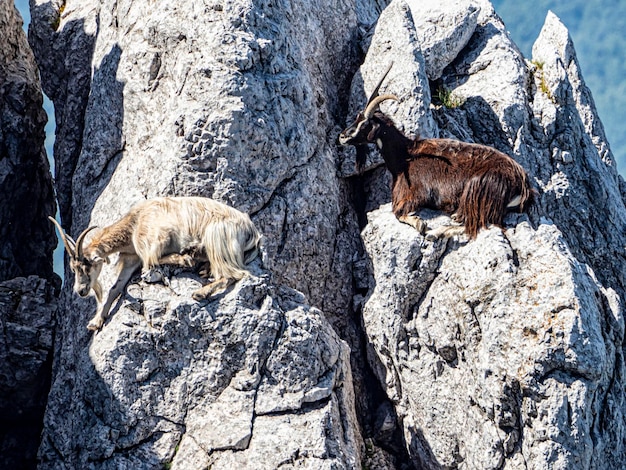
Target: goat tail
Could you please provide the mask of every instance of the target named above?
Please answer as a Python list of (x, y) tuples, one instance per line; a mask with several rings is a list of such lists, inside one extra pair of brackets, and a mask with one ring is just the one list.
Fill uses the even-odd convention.
[[(521, 212), (527, 210), (534, 204), (536, 191), (530, 184), (527, 174), (520, 165), (512, 181), (509, 177), (495, 173), (487, 173), (473, 177), (468, 182), (462, 194), (457, 212), (459, 220), (464, 223), (466, 234), (473, 240), (477, 235), (479, 230), (492, 224), (502, 227), (506, 212), (514, 207)], [(513, 206), (511, 201), (515, 201)]]
[(531, 185), (528, 177), (525, 171), (520, 168), (520, 201), (518, 207), (519, 212), (528, 211), (534, 205), (538, 192)]
[(239, 280), (250, 274), (245, 266), (258, 256), (262, 237), (246, 213), (242, 216), (226, 218), (214, 221), (207, 226), (204, 239), (204, 244), (212, 275), (216, 279), (225, 278)]

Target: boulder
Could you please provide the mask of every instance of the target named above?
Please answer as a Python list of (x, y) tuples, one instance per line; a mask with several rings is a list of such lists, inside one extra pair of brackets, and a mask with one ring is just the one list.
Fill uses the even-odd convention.
[[(191, 293), (201, 285), (197, 276), (174, 272), (168, 285), (133, 280), (106, 326), (86, 342), (77, 331), (65, 340), (49, 400), (38, 468), (83, 468), (97, 463), (98, 468), (276, 468), (283, 464), (310, 468), (355, 468), (360, 460), (362, 442), (356, 422), (348, 346), (337, 335), (317, 308), (308, 306), (302, 294), (288, 288), (274, 287), (267, 272), (257, 267), (255, 274), (239, 283), (230, 291), (202, 304), (191, 300)], [(83, 332), (85, 318), (74, 329)]]
[[(424, 111), (398, 126), (419, 133), (430, 113), (437, 124), (433, 134), (491, 145), (511, 155), (525, 167), (538, 191), (537, 204), (529, 214), (508, 216), (503, 229), (495, 227), (481, 232), (476, 240), (460, 239), (429, 241), (394, 218), (387, 203), (368, 213), (363, 237), (369, 289), (356, 300), (362, 305), (364, 327), (370, 346), (370, 363), (395, 408), (411, 460), (424, 468), (619, 468), (626, 454), (622, 445), (625, 429), (623, 380), (624, 376), (624, 216), (623, 180), (619, 177), (590, 93), (584, 83), (573, 46), (566, 29), (551, 12), (534, 47), (532, 62), (523, 59), (489, 2), (473, 2), (480, 11), (473, 34), (430, 87), (441, 86), (458, 98), (454, 104), (427, 100), (427, 94), (409, 97)], [(354, 101), (364, 94), (354, 83), (376, 81), (379, 74), (367, 68), (368, 60), (378, 60), (377, 42), (414, 32), (415, 23), (383, 23), (386, 11), (406, 9), (399, 0), (387, 7), (372, 38), (370, 52), (353, 83)], [(384, 93), (393, 93), (415, 83), (415, 77), (403, 74), (388, 81)], [(446, 215), (426, 210), (419, 214), (433, 227), (451, 222)], [(383, 190), (368, 193), (368, 209), (390, 200)], [(385, 187), (380, 169), (365, 175), (369, 188)], [(401, 47), (403, 55), (417, 58), (423, 51)], [(426, 67), (416, 72), (425, 84), (428, 77)], [(382, 109), (395, 119), (395, 104)]]
[(22, 28), (22, 20), (12, 1), (3, 0), (0, 6), (0, 30), (3, 39), (0, 45), (0, 195), (0, 281), (20, 277), (35, 275), (51, 280), (55, 278), (53, 271), (52, 252), (57, 243), (53, 227), (45, 217), (55, 214), (54, 195), (50, 170), (44, 146), (45, 137), (44, 128), (47, 118), (42, 106), (43, 101), (37, 65)]

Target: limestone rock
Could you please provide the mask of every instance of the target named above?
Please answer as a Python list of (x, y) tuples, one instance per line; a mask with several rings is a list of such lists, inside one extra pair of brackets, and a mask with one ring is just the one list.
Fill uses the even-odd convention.
[(38, 69), (22, 28), (22, 21), (12, 1), (4, 0), (0, 3), (0, 32), (2, 39), (0, 46), (0, 195), (0, 280), (39, 274), (42, 278), (53, 279), (52, 252), (56, 243), (54, 231), (46, 216), (55, 214), (54, 197), (50, 172), (44, 146), (46, 116), (42, 106), (42, 96), (38, 75)]
[(444, 70), (459, 54), (471, 38), (475, 30), (480, 9), (477, 4), (464, 0), (430, 0), (426, 1), (414, 0), (405, 0), (410, 9), (418, 36), (419, 45), (425, 61), (426, 73), (429, 80), (433, 81), (440, 78)]
[(575, 260), (556, 226), (544, 220), (535, 230), (525, 218), (509, 217), (504, 233), (498, 228), (482, 231), (474, 242), (427, 242), (408, 226), (398, 223), (386, 205), (370, 214), (370, 222), (362, 235), (375, 273), (372, 292), (363, 309), (364, 323), (376, 354), (379, 377), (404, 419), (405, 438), (412, 456), (426, 468), (466, 466), (473, 468), (523, 468), (530, 463), (537, 468), (602, 468), (594, 453), (594, 443), (608, 437), (596, 430), (593, 416), (618, 410), (604, 410), (597, 393), (606, 394), (612, 376), (620, 366), (614, 359), (622, 347), (614, 341), (623, 335), (624, 321), (616, 292), (601, 285), (590, 268)]
[(360, 460), (361, 438), (356, 424), (348, 348), (317, 309), (307, 306), (302, 294), (289, 289), (272, 287), (267, 273), (257, 268), (256, 275), (237, 283), (233, 289), (209, 302), (195, 303), (190, 294), (199, 287), (197, 276), (174, 276), (168, 285), (132, 281), (125, 296), (106, 326), (88, 341), (78, 341), (82, 334), (73, 332), (73, 341), (66, 340), (52, 390), (40, 455), (40, 468), (82, 468), (97, 460), (99, 468), (216, 468), (278, 468), (281, 464), (314, 468), (355, 468)]
[(325, 310), (342, 310), (351, 298), (338, 284), (320, 288), (333, 270), (349, 278), (348, 263), (334, 242), (352, 221), (344, 221), (341, 182), (334, 177), (335, 119), (341, 108), (339, 89), (346, 86), (356, 51), (351, 41), (357, 18), (351, 1), (250, 2), (213, 0), (200, 4), (192, 1), (169, 4), (142, 2), (66, 2), (61, 15), (55, 2), (41, 2), (34, 8), (31, 38), (45, 76), (54, 76), (45, 83), (62, 91), (51, 95), (57, 109), (57, 121), (65, 133), (57, 141), (57, 163), (68, 172), (58, 172), (58, 191), (63, 194), (62, 219), (70, 233), (77, 233), (91, 222), (99, 225), (117, 218), (139, 200), (158, 195), (198, 195), (216, 198), (251, 214), (266, 238), (266, 247), (279, 282), (295, 287)]
[[(368, 294), (361, 298), (365, 331), (371, 345), (370, 363), (397, 409), (410, 457), (424, 468), (619, 468), (626, 457), (623, 441), (626, 430), (623, 408), (626, 398), (622, 384), (624, 379), (624, 284), (625, 208), (618, 174), (589, 91), (585, 86), (567, 29), (550, 13), (534, 49), (532, 63), (526, 63), (488, 2), (480, 1), (476, 28), (469, 42), (445, 69), (439, 82), (462, 99), (457, 107), (418, 105), (433, 112), (438, 135), (489, 144), (515, 157), (529, 172), (539, 192), (538, 204), (529, 216), (509, 216), (504, 232), (497, 228), (482, 231), (476, 240), (426, 241), (411, 228), (396, 221), (387, 204), (367, 215), (369, 222), (362, 233), (370, 275)], [(424, 210), (421, 215), (433, 226), (450, 222), (446, 216)], [(403, 34), (382, 23), (371, 41)], [(416, 118), (402, 127), (419, 130), (422, 125)], [(374, 188), (381, 174), (372, 171), (368, 185)], [(384, 92), (395, 93), (391, 83)], [(408, 35), (414, 26), (405, 26)]]
[[(137, 201), (157, 195), (200, 195), (213, 197), (248, 212), (265, 236), (265, 266), (224, 294), (203, 304), (189, 300), (199, 278), (185, 271), (168, 272), (168, 285), (133, 280), (103, 330), (92, 336), (84, 328), (94, 309), (93, 299), (78, 299), (66, 285), (60, 299), (53, 378), (40, 453), (40, 468), (279, 468), (494, 468), (617, 469), (625, 459), (624, 324), (626, 220), (625, 191), (565, 27), (550, 13), (529, 62), (523, 58), (488, 0), (434, 2), (367, 0), (147, 2), (39, 0), (33, 2), (30, 39), (57, 112), (57, 185), (64, 224), (73, 235), (90, 224), (104, 225), (116, 219)], [(383, 103), (383, 109), (409, 135), (452, 137), (491, 145), (513, 156), (527, 169), (538, 192), (537, 205), (529, 215), (510, 215), (503, 230), (495, 227), (481, 232), (476, 240), (426, 241), (411, 228), (397, 222), (389, 210), (389, 178), (375, 149), (371, 150), (364, 175), (354, 173), (355, 150), (336, 148), (337, 133), (355, 115), (390, 62), (395, 63), (380, 92), (396, 94), (400, 101)], [(431, 226), (450, 222), (444, 214), (423, 211)], [(431, 93), (440, 88), (459, 99), (445, 102)], [(111, 282), (111, 266), (103, 276)]]
[(49, 386), (56, 308), (56, 299), (53, 286), (47, 280), (34, 276), (26, 278), (17, 278), (0, 282), (0, 413), (2, 417), (0, 428), (0, 467), (5, 468), (33, 468), (36, 462), (37, 451)]

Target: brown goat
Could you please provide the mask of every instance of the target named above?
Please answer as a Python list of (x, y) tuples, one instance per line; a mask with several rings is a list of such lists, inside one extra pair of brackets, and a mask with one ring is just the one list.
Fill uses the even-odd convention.
[[(377, 145), (392, 176), (392, 209), (398, 220), (413, 226), (421, 233), (426, 233), (427, 224), (414, 213), (421, 208), (441, 210), (450, 215), (456, 224), (427, 232), (429, 238), (458, 235), (464, 232), (472, 239), (476, 237), (479, 230), (492, 224), (502, 226), (505, 214), (513, 208), (524, 212), (534, 201), (534, 193), (525, 170), (509, 156), (491, 147), (448, 139), (410, 139), (395, 127), (393, 121), (378, 109), (384, 100), (398, 100), (394, 95), (378, 95), (378, 90), (389, 70), (389, 68), (372, 94), (364, 111), (359, 112), (354, 123), (340, 134), (339, 141), (342, 145), (360, 145), (373, 143)], [(364, 163), (357, 159), (357, 170)]]

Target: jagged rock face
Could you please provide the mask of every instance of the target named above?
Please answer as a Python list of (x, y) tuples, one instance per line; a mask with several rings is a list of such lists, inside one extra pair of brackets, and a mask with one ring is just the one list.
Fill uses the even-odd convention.
[(169, 286), (132, 282), (125, 300), (105, 328), (90, 341), (65, 341), (60, 366), (62, 373), (57, 374), (49, 401), (56, 407), (47, 414), (39, 468), (85, 468), (96, 463), (99, 468), (278, 468), (281, 464), (314, 468), (356, 468), (360, 459), (361, 437), (356, 430), (348, 347), (332, 329), (319, 310), (308, 306), (301, 293), (285, 288), (272, 288), (266, 273), (257, 269), (256, 276), (238, 283), (234, 289), (216, 300), (199, 304), (191, 299), (191, 293), (200, 286), (197, 277), (173, 277)]
[(42, 97), (36, 64), (22, 28), (22, 21), (12, 1), (2, 0), (0, 4), (0, 125), (0, 416), (0, 468), (34, 468), (49, 384), (56, 302), (54, 291), (58, 284), (58, 277), (53, 272), (52, 254), (56, 241), (53, 228), (45, 216), (54, 215), (55, 207), (51, 176), (44, 148), (44, 127), (46, 119), (42, 106)]
[[(158, 3), (133, 1), (75, 2), (37, 2), (32, 9), (31, 40), (54, 102), (59, 130), (55, 144), (62, 220), (73, 236), (90, 224), (105, 225), (120, 217), (136, 202), (157, 195), (197, 195), (217, 198), (249, 213), (264, 235), (265, 260), (272, 271), (272, 282), (264, 281), (257, 290), (294, 285), (338, 323), (345, 323), (352, 296), (351, 262), (359, 244), (356, 220), (347, 203), (347, 185), (335, 176), (335, 145), (338, 121), (347, 100), (338, 90), (346, 89), (355, 66), (357, 16), (351, 1), (235, 1)], [(226, 305), (217, 300), (203, 309), (182, 294), (189, 304), (181, 310), (166, 299), (157, 308), (168, 322), (141, 326), (145, 308), (137, 311), (132, 282), (128, 296), (108, 324), (92, 338), (85, 328), (87, 318), (93, 314), (93, 302), (76, 299), (67, 284), (62, 296), (55, 372), (40, 455), (43, 467), (94, 465), (171, 465), (184, 469), (204, 466), (254, 468), (264, 461), (269, 469), (282, 464), (352, 468), (359, 465), (362, 443), (351, 397), (353, 387), (345, 344), (336, 337), (326, 340), (324, 330), (332, 333), (327, 319), (300, 299), (290, 307), (249, 305), (250, 315), (239, 318), (250, 297)], [(197, 398), (185, 400), (186, 386), (194, 373), (199, 384)], [(207, 318), (191, 333), (187, 324), (190, 309)], [(135, 362), (153, 361), (147, 376), (137, 382)], [(302, 316), (303, 330), (291, 329), (291, 310)], [(153, 348), (157, 335), (173, 352)], [(247, 385), (235, 385), (245, 373), (255, 375)], [(198, 337), (197, 349), (189, 349), (188, 335)], [(112, 266), (102, 276), (110, 286)], [(137, 292), (147, 306), (148, 290)], [(211, 354), (224, 357), (213, 365)], [(203, 337), (210, 328), (224, 329)], [(204, 359), (192, 358), (203, 349)], [(174, 295), (166, 288), (160, 296)]]
[(212, 197), (250, 213), (266, 237), (266, 248), (278, 281), (302, 290), (315, 304), (332, 311), (344, 310), (352, 295), (338, 283), (324, 285), (330, 273), (349, 279), (349, 259), (337, 246), (345, 237), (344, 230), (355, 222), (346, 215), (342, 184), (335, 176), (335, 124), (341, 112), (340, 90), (347, 86), (355, 61), (356, 14), (350, 1), (283, 2), (215, 1), (201, 3), (153, 4), (149, 2), (66, 2), (60, 19), (48, 1), (34, 7), (31, 37), (45, 76), (57, 77), (45, 85), (61, 90), (52, 94), (60, 127), (81, 135), (57, 138), (57, 164), (71, 173), (58, 172), (59, 193), (63, 193), (62, 218), (71, 233), (77, 233), (91, 223), (102, 225), (120, 216), (138, 201), (157, 195), (198, 195)]
[[(618, 468), (626, 458), (624, 404), (624, 190), (565, 28), (550, 14), (535, 48), (533, 64), (524, 60), (488, 1), (393, 1), (365, 0), (156, 2), (65, 2), (34, 2), (31, 40), (57, 111), (58, 187), (63, 220), (73, 235), (91, 223), (103, 225), (121, 216), (134, 202), (156, 195), (202, 195), (216, 198), (249, 212), (265, 236), (265, 267), (218, 298), (198, 304), (189, 299), (199, 280), (192, 274), (172, 271), (169, 286), (133, 280), (103, 330), (92, 336), (83, 328), (93, 313), (93, 301), (76, 298), (67, 287), (63, 294), (52, 385), (40, 454), (41, 468), (156, 468), (275, 468), (280, 465), (316, 468), (400, 467), (399, 461), (416, 468)], [(375, 149), (370, 149), (364, 176), (353, 172), (355, 150), (334, 147), (341, 125), (352, 118), (391, 61), (395, 65), (380, 91), (400, 98), (381, 107), (410, 135), (451, 137), (488, 144), (515, 157), (528, 171), (539, 194), (533, 213), (507, 217), (505, 229), (484, 229), (475, 240), (426, 241), (410, 227), (398, 223), (389, 211), (389, 178)], [(393, 407), (381, 404), (376, 427), (362, 399), (367, 368)], [(391, 455), (363, 445), (362, 437), (378, 436)], [(351, 373), (346, 345), (329, 326), (329, 318), (353, 348)], [(444, 214), (420, 213), (433, 226), (450, 221)], [(364, 337), (352, 322), (353, 314), (362, 315)], [(367, 366), (357, 358), (363, 344), (368, 354)], [(349, 200), (352, 188), (355, 206), (370, 214), (356, 214)]]
[(0, 427), (0, 467), (5, 468), (34, 468), (35, 464), (49, 387), (56, 308), (56, 299), (53, 287), (44, 279), (34, 276), (26, 278), (17, 278), (0, 282), (0, 412), (3, 418)]
[[(505, 231), (495, 228), (481, 232), (476, 240), (428, 241), (394, 219), (387, 205), (370, 213), (363, 235), (371, 275), (369, 292), (363, 301), (363, 319), (371, 347), (370, 362), (397, 409), (410, 455), (425, 468), (620, 468), (626, 458), (624, 406), (624, 352), (624, 260), (625, 212), (622, 185), (589, 92), (585, 86), (567, 30), (551, 13), (533, 50), (533, 63), (524, 61), (488, 2), (455, 2), (478, 21), (462, 23), (472, 32), (468, 43), (446, 67), (425, 65), (416, 78), (409, 75), (398, 87), (411, 87), (428, 77), (463, 101), (459, 107), (431, 106), (419, 96), (412, 107), (422, 110), (411, 125), (393, 104), (384, 109), (406, 128), (420, 129), (421, 123), (436, 119), (438, 135), (489, 144), (514, 156), (529, 172), (539, 192), (537, 208), (528, 216), (508, 217)], [(380, 18), (370, 46), (399, 34), (398, 25), (403, 24), (407, 35), (423, 28), (422, 22), (433, 13), (429, 2), (393, 2)], [(390, 61), (401, 64), (414, 60), (419, 51), (438, 49), (425, 38), (408, 48), (405, 43), (368, 54), (356, 82), (375, 82)], [(444, 26), (431, 39), (442, 42), (466, 36)], [(425, 211), (422, 215), (433, 227), (450, 221), (447, 217)], [(388, 192), (370, 192), (370, 201), (385, 201)], [(395, 93), (391, 81), (381, 93)], [(373, 167), (380, 157), (369, 157)], [(377, 169), (370, 180), (381, 177)]]
[(55, 245), (54, 229), (45, 217), (55, 213), (54, 197), (50, 172), (44, 149), (46, 116), (42, 106), (42, 97), (36, 64), (22, 28), (22, 21), (12, 1), (3, 0), (0, 6), (0, 30), (3, 38), (0, 47), (0, 195), (0, 281), (22, 276), (36, 275), (49, 279), (53, 278), (52, 252)]

